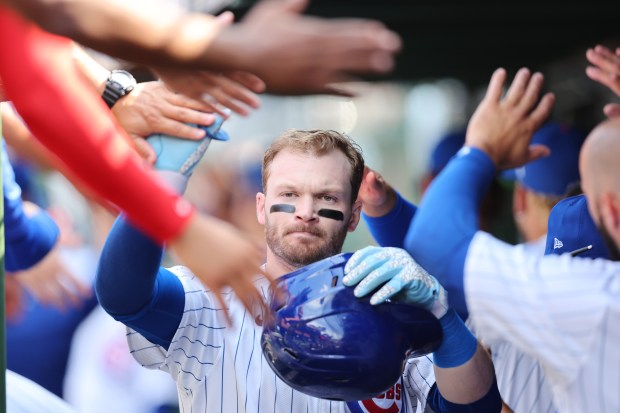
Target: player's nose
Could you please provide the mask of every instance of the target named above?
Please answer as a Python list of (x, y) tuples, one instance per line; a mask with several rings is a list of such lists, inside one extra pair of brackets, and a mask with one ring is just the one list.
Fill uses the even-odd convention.
[(296, 208), (295, 215), (296, 213), (296, 218), (301, 220), (305, 222), (311, 221), (318, 218), (318, 216), (316, 212), (314, 203), (311, 198), (301, 198), (297, 203)]

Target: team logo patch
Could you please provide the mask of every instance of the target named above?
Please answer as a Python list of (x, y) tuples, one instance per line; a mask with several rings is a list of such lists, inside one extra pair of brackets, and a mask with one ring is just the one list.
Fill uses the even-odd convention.
[(374, 398), (356, 402), (347, 402), (351, 413), (398, 413), (403, 412), (402, 387), (400, 382), (399, 382), (386, 392)]

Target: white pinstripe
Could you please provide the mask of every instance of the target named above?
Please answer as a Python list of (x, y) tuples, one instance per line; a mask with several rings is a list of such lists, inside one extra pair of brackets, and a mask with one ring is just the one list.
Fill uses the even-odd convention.
[[(128, 331), (128, 340), (133, 356), (145, 367), (167, 371), (178, 385), (181, 412), (223, 412), (227, 413), (242, 412), (309, 412), (344, 413), (349, 411), (345, 403), (314, 398), (294, 390), (279, 379), (264, 360), (260, 346), (261, 327), (254, 324), (254, 319), (230, 292), (224, 295), (234, 325), (228, 327), (222, 311), (214, 307), (217, 301), (209, 291), (205, 291), (202, 286), (189, 270), (183, 267), (175, 267), (170, 270), (182, 280), (186, 293), (185, 312), (179, 328), (168, 351), (151, 343), (133, 330)], [(423, 357), (408, 361), (405, 373), (407, 397), (407, 412), (415, 412), (424, 408), (428, 392), (435, 380), (430, 359)], [(260, 279), (257, 283), (266, 297), (266, 280)]]
[(556, 405), (561, 412), (620, 412), (620, 351), (617, 347), (620, 337), (620, 264), (608, 261), (573, 258), (568, 255), (543, 257), (526, 252), (524, 248), (508, 245), (483, 232), (477, 232), (470, 246), (465, 264), (465, 294), (475, 330), (485, 343), (508, 341), (540, 362), (551, 386)]

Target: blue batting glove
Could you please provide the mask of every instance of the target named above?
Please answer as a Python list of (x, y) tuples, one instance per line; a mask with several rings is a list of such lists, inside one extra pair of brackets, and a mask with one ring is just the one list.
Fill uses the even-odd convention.
[(419, 306), (433, 313), (437, 318), (441, 318), (448, 310), (447, 293), (437, 280), (426, 272), (405, 250), (391, 247), (384, 248), (369, 246), (358, 251), (350, 258), (345, 267), (343, 282), (346, 286), (356, 286), (353, 294), (357, 297), (366, 296), (383, 285), (370, 299), (371, 305), (376, 305), (386, 301), (392, 297), (400, 301)]

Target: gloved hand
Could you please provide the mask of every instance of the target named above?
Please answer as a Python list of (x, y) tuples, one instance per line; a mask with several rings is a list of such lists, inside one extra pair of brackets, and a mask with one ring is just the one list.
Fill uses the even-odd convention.
[(369, 246), (358, 251), (350, 258), (345, 267), (345, 276), (342, 282), (347, 286), (356, 286), (353, 294), (357, 297), (366, 296), (380, 286), (384, 284), (370, 299), (371, 305), (377, 305), (393, 297), (398, 301), (405, 302), (419, 306), (433, 313), (439, 319), (448, 311), (447, 294), (445, 290), (434, 277), (428, 274), (405, 250), (391, 247), (382, 248), (373, 246)]

